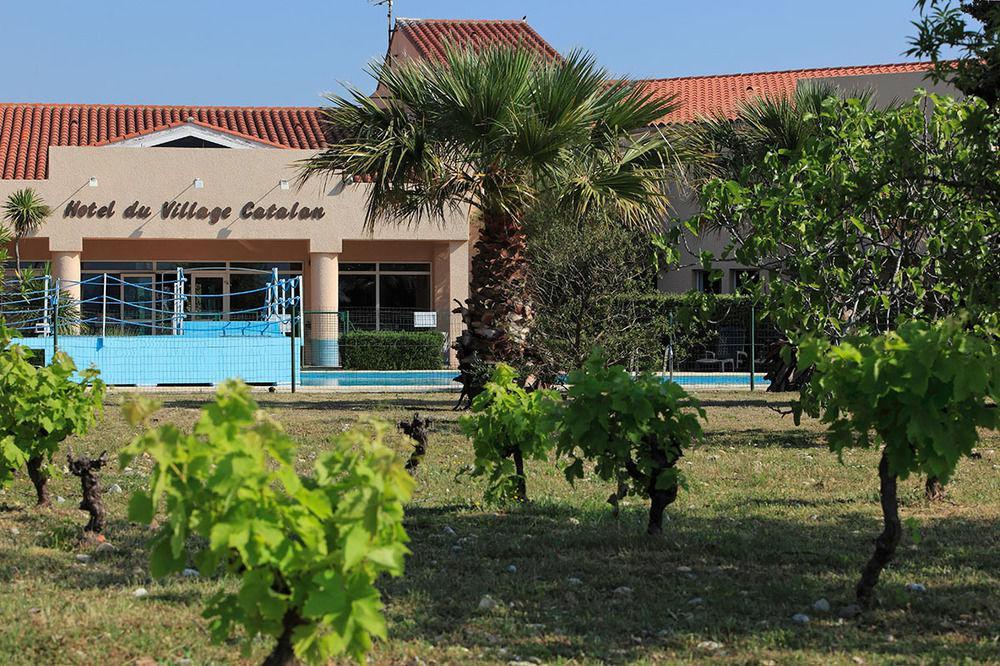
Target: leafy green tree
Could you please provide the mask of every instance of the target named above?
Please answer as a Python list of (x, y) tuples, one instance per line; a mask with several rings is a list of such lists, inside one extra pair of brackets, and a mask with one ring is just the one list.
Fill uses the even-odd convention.
[(539, 375), (549, 384), (556, 383), (567, 369), (580, 368), (596, 345), (602, 347), (613, 363), (628, 364), (638, 356), (662, 356), (662, 348), (655, 337), (650, 339), (650, 326), (644, 325), (651, 316), (649, 304), (638, 296), (657, 294), (648, 234), (599, 218), (584, 220), (570, 218), (546, 206), (528, 215), (527, 234), (531, 242), (526, 252), (532, 269), (528, 278), (528, 291), (535, 308), (535, 321), (528, 340), (531, 360), (530, 371)]
[[(712, 116), (686, 125), (683, 130), (699, 151), (712, 157), (695, 165), (700, 171), (698, 180), (735, 181), (744, 186), (767, 180), (771, 173), (760, 168), (769, 157), (779, 166), (786, 166), (798, 158), (802, 151), (823, 132), (823, 124), (819, 121), (827, 100), (843, 98), (844, 93), (833, 85), (822, 82), (805, 82), (791, 95), (760, 95), (740, 105), (735, 116)], [(722, 274), (713, 268), (714, 255), (690, 246), (690, 241), (701, 236), (729, 233), (732, 221), (705, 215), (672, 227), (658, 237), (657, 242), (665, 251), (667, 263), (679, 263), (680, 255), (675, 248), (687, 244), (687, 254), (697, 258), (698, 266), (721, 281)], [(767, 369), (770, 391), (783, 391), (798, 387), (804, 377), (794, 377), (795, 365), (784, 362), (781, 351), (790, 345), (787, 338), (780, 338), (765, 351), (760, 364)], [(741, 291), (757, 300), (763, 298), (760, 282), (743, 287)], [(866, 108), (872, 108), (872, 96), (866, 90), (851, 94)], [(714, 299), (713, 295), (705, 293), (704, 298), (709, 301)], [(732, 249), (722, 257), (732, 259)]]
[(365, 90), (352, 89), (347, 97), (332, 97), (326, 118), (334, 138), (328, 148), (302, 163), (302, 175), (353, 176), (368, 181), (368, 223), (428, 222), (448, 213), (471, 214), (479, 231), (472, 262), (469, 299), (459, 307), (466, 329), (456, 344), (466, 392), (475, 395), (476, 366), (500, 361), (519, 366), (526, 353), (535, 308), (528, 293), (525, 216), (543, 197), (581, 220), (598, 211), (624, 225), (651, 228), (661, 223), (667, 201), (665, 189), (674, 167), (694, 155), (649, 127), (676, 106), (671, 99), (655, 98), (632, 81), (616, 81), (589, 56), (581, 53), (548, 60), (524, 49), (497, 46), (477, 52), (450, 50), (443, 60), (389, 60), (371, 67), (383, 93), (374, 98)]
[(542, 422), (558, 395), (554, 391), (542, 389), (528, 391), (517, 382), (517, 370), (501, 362), (495, 366), (491, 378), (472, 402), (471, 413), (463, 416), (460, 421), (463, 432), (472, 439), (475, 456), (473, 476), (486, 476), (485, 501), (495, 504), (510, 501), (524, 502), (528, 500), (524, 462), (530, 459), (545, 460), (554, 443), (549, 430)]
[(3, 207), (4, 219), (9, 225), (13, 233), (13, 239), (17, 272), (21, 271), (20, 241), (23, 237), (37, 229), (51, 213), (51, 210), (37, 192), (31, 188), (22, 188), (9, 195)]
[(17, 469), (24, 465), (35, 488), (38, 506), (50, 505), (48, 486), (50, 462), (63, 441), (72, 434), (86, 434), (102, 409), (105, 387), (96, 369), (89, 369), (79, 373), (71, 358), (63, 352), (56, 353), (49, 366), (38, 367), (30, 361), (33, 351), (21, 345), (13, 344), (10, 332), (0, 323), (0, 487), (6, 486)]
[(758, 162), (746, 165), (737, 179), (716, 179), (702, 188), (703, 213), (690, 224), (721, 224), (734, 239), (725, 256), (768, 270), (773, 275), (762, 303), (763, 313), (793, 340), (810, 333), (835, 341), (849, 335), (884, 332), (911, 318), (930, 320), (968, 309), (975, 325), (994, 329), (1000, 321), (1000, 280), (983, 280), (983, 276), (1000, 275), (1000, 228), (997, 204), (1000, 191), (1000, 159), (995, 148), (1000, 138), (1000, 128), (982, 100), (960, 101), (924, 95), (894, 109), (873, 110), (860, 100), (828, 98), (815, 118), (816, 131), (795, 154), (768, 153)]
[(667, 506), (676, 499), (682, 479), (676, 464), (686, 448), (704, 436), (699, 419), (706, 417), (697, 400), (676, 384), (650, 373), (640, 373), (634, 377), (621, 366), (607, 366), (602, 353), (597, 351), (587, 361), (582, 369), (569, 373), (567, 396), (554, 414), (557, 424), (557, 453), (573, 460), (564, 471), (570, 483), (584, 476), (584, 461), (593, 462), (595, 474), (600, 478), (617, 484), (617, 489), (608, 499), (617, 513), (619, 500), (631, 493), (651, 500), (647, 530), (649, 534), (661, 534), (663, 514)]
[[(949, 0), (917, 0), (916, 6), (921, 12), (920, 20), (915, 22), (917, 33), (910, 41), (911, 47), (906, 54), (923, 59), (929, 59), (933, 65), (931, 75), (935, 80), (949, 82), (965, 94), (977, 96), (994, 109), (1000, 101), (1000, 4), (992, 0), (966, 0), (956, 4)], [(958, 60), (952, 57), (952, 53), (957, 50), (959, 54)]]
[[(181, 571), (187, 564), (189, 538), (199, 536), (203, 545), (192, 557), (203, 575), (212, 575), (220, 565), (240, 578), (238, 591), (222, 590), (211, 598), (205, 610), (215, 640), (230, 638), (236, 625), (244, 626), (249, 641), (258, 635), (274, 636), (278, 641), (264, 664), (292, 664), (298, 659), (320, 664), (337, 655), (347, 654), (361, 661), (375, 637), (387, 637), (380, 594), (374, 583), (380, 574), (402, 575), (407, 537), (402, 524), (404, 503), (409, 499), (414, 482), (392, 450), (382, 443), (387, 425), (372, 424), (350, 430), (333, 438), (332, 449), (316, 461), (312, 477), (301, 477), (294, 469), (296, 446), (278, 424), (258, 409), (245, 385), (231, 380), (221, 387), (189, 434), (170, 424), (147, 431), (130, 444), (120, 457), (123, 467), (137, 455), (149, 454), (155, 462), (148, 492), (138, 492), (129, 500), (129, 519), (151, 523), (158, 505), (165, 504), (166, 517), (151, 546), (150, 570), (154, 578)], [(141, 399), (126, 405), (126, 415), (134, 424), (143, 421), (158, 405)]]
[(836, 345), (820, 337), (807, 338), (800, 346), (799, 364), (817, 368), (795, 411), (796, 422), (803, 411), (817, 417), (828, 426), (828, 446), (839, 455), (847, 448), (876, 446), (883, 449), (879, 466), (880, 494), (884, 524), (873, 555), (865, 567), (855, 592), (860, 604), (867, 607), (874, 603), (874, 589), (884, 568), (892, 560), (902, 534), (897, 497), (897, 481), (919, 472), (946, 483), (961, 459), (970, 454), (979, 438), (977, 428), (997, 429), (1000, 419), (996, 404), (1000, 399), (1000, 357), (997, 346), (966, 332), (960, 322), (949, 319), (931, 323), (916, 321), (905, 323), (896, 330), (880, 336), (853, 336)]

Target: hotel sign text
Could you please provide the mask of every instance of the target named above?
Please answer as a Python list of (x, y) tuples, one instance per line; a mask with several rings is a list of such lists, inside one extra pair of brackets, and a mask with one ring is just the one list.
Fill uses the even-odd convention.
[[(314, 207), (302, 206), (297, 202), (288, 207), (275, 204), (260, 206), (253, 202), (248, 202), (238, 209), (239, 219), (268, 220), (321, 220), (325, 214), (323, 207)], [(167, 220), (207, 220), (211, 225), (233, 217), (234, 207), (211, 207), (199, 205), (197, 201), (166, 201), (159, 208), (159, 218)], [(63, 218), (96, 219), (109, 219), (115, 216), (116, 208), (116, 200), (103, 205), (93, 202), (70, 201), (63, 211)], [(135, 201), (122, 210), (122, 219), (148, 219), (153, 216), (153, 208)]]

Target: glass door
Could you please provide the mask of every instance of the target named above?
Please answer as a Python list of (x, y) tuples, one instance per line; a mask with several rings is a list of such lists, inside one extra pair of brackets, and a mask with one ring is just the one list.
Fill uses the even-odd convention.
[(154, 290), (154, 276), (150, 274), (145, 275), (127, 274), (122, 277), (122, 319), (128, 329), (134, 329), (134, 334), (147, 335), (156, 333), (157, 324), (153, 315), (157, 308), (159, 301)]
[(188, 277), (188, 291), (190, 312), (199, 320), (213, 321), (222, 319), (229, 310), (228, 304), (229, 294), (226, 274), (222, 272), (216, 273), (191, 273)]

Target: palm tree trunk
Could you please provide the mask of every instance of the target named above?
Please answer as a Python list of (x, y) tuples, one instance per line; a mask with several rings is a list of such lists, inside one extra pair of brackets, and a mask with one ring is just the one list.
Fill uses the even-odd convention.
[(475, 246), (471, 270), (469, 299), (454, 311), (462, 315), (465, 330), (455, 344), (461, 375), (458, 380), (463, 384), (463, 396), (471, 400), (479, 393), (487, 377), (489, 367), (500, 361), (518, 366), (525, 356), (528, 335), (533, 317), (527, 286), (526, 236), (521, 223), (508, 213), (484, 213), (482, 230)]

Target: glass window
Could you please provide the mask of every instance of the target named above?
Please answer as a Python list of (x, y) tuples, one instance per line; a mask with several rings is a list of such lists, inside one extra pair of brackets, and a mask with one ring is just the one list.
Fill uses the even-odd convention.
[(735, 293), (744, 287), (755, 283), (759, 281), (760, 277), (759, 271), (752, 269), (735, 269), (730, 271), (730, 281), (731, 291)]
[(250, 273), (232, 272), (230, 276), (230, 309), (235, 317), (244, 317), (250, 314), (248, 311), (261, 308), (266, 304), (266, 293), (264, 289), (271, 280), (272, 276), (266, 273)]
[(347, 275), (340, 277), (339, 285), (340, 289), (340, 304), (342, 308), (376, 307), (376, 277), (372, 275)]
[(339, 268), (340, 272), (376, 272), (376, 263), (340, 263)]
[(430, 279), (428, 275), (390, 275), (382, 274), (380, 278), (379, 292), (381, 308), (400, 308), (422, 310), (427, 310), (430, 306)]
[(129, 271), (153, 271), (153, 262), (129, 262), (107, 261), (105, 262), (81, 262), (81, 271), (86, 272), (102, 272), (114, 271), (118, 272)]
[(422, 263), (379, 263), (379, 271), (384, 273), (389, 272), (406, 272), (410, 273), (415, 272), (426, 273), (430, 273), (430, 264)]
[(152, 276), (128, 276), (122, 286), (122, 299), (124, 303), (124, 319), (135, 321), (144, 321), (152, 318), (152, 311), (156, 306), (155, 294), (152, 290), (153, 284)]
[(230, 262), (230, 270), (247, 270), (262, 271), (270, 273), (276, 267), (280, 272), (285, 273), (289, 272), (296, 273), (301, 272), (302, 268), (302, 264), (297, 262), (251, 263), (246, 263)]
[[(84, 322), (92, 322), (95, 318), (99, 321), (102, 314), (102, 299), (104, 291), (103, 282), (87, 281), (88, 276), (84, 275), (84, 278), (80, 288), (81, 292), (80, 310), (81, 318)], [(112, 314), (111, 308), (118, 305), (109, 306), (109, 315)], [(117, 293), (113, 295), (117, 298)]]
[(695, 290), (704, 293), (720, 294), (722, 290), (722, 275), (717, 271), (694, 270), (695, 286)]
[(209, 268), (224, 269), (226, 262), (170, 262), (156, 261), (156, 269), (159, 271), (174, 271), (179, 267), (186, 270), (193, 269), (200, 269)]

